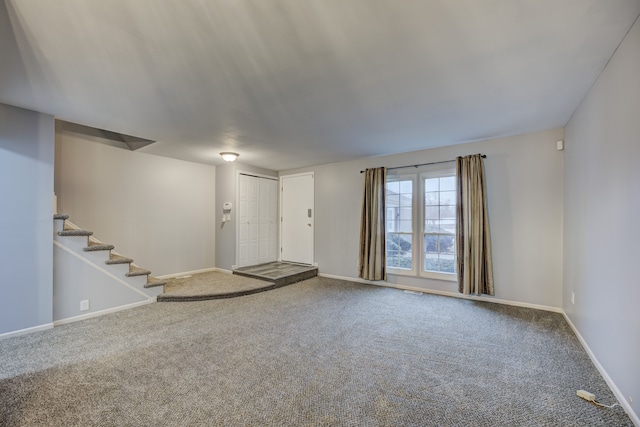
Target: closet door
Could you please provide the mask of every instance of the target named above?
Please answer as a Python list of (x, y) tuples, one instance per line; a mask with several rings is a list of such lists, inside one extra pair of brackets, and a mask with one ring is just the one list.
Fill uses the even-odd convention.
[(277, 209), (278, 181), (267, 179), (259, 179), (259, 246), (258, 263), (262, 264), (265, 263), (277, 261)]
[(238, 182), (238, 255), (237, 266), (241, 267), (277, 261), (278, 213), (278, 182), (275, 180), (240, 174)]
[(259, 179), (255, 177), (239, 174), (238, 201), (239, 209), (238, 214), (239, 218), (238, 223), (239, 230), (238, 239), (239, 252), (238, 253), (238, 267), (259, 264), (259, 216), (258, 212), (259, 206)]

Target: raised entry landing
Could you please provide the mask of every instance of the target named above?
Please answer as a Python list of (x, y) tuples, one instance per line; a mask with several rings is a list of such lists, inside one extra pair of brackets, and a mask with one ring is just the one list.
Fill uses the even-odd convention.
[(207, 272), (168, 279), (163, 294), (157, 296), (157, 301), (195, 301), (238, 297), (266, 291), (311, 278), (317, 276), (317, 267), (280, 263), (270, 263), (256, 266), (245, 267), (234, 271), (233, 275), (216, 271)]
[(273, 262), (254, 266), (242, 267), (234, 270), (233, 274), (274, 282), (276, 287), (284, 286), (317, 276), (318, 268), (313, 266), (288, 263), (278, 262)]

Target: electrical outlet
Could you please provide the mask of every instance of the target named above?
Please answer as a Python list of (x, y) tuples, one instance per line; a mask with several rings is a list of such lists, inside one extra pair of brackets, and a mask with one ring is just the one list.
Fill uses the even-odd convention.
[(574, 304), (575, 304), (575, 294), (572, 290), (571, 295), (571, 303)]
[(80, 301), (80, 311), (88, 311), (89, 309), (89, 300), (84, 300)]

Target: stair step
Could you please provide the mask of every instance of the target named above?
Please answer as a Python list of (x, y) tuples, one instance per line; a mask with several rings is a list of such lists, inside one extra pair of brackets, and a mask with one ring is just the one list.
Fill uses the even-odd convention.
[(113, 245), (94, 242), (89, 242), (89, 246), (83, 248), (83, 251), (89, 252), (92, 251), (96, 251), (111, 250), (115, 248), (115, 246)]
[(151, 271), (138, 267), (134, 266), (130, 266), (130, 272), (125, 274), (128, 277), (140, 276), (144, 275), (148, 275), (152, 272)]
[(147, 288), (159, 286), (163, 286), (167, 284), (167, 282), (150, 276), (149, 275), (147, 283), (144, 286), (144, 288)]
[(56, 220), (67, 220), (69, 217), (69, 215), (67, 214), (54, 214), (53, 219)]
[(105, 264), (109, 265), (120, 264), (129, 264), (133, 262), (133, 259), (127, 257), (119, 256), (121, 255), (110, 254), (110, 259), (105, 261)]
[(77, 229), (65, 229), (57, 233), (60, 236), (89, 236), (94, 235), (92, 231)]

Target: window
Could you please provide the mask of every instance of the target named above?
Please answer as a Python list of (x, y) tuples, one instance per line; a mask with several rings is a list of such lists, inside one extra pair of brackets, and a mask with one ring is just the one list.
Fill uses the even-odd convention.
[(445, 176), (447, 177), (423, 178), (424, 192), (424, 225), (423, 229), (424, 251), (424, 271), (431, 271), (447, 273), (455, 273), (455, 244), (456, 222), (456, 207), (455, 176)]
[(456, 226), (456, 183), (455, 170), (449, 166), (445, 169), (428, 170), (409, 175), (388, 175), (386, 186), (386, 202), (387, 210), (386, 227), (387, 239), (386, 243), (387, 267), (392, 274), (407, 274), (451, 280), (456, 280), (455, 272), (456, 256), (455, 242)]
[(387, 267), (408, 270), (413, 270), (413, 237), (414, 233), (413, 212), (413, 196), (414, 182), (413, 178), (405, 179), (401, 177), (387, 178), (386, 189), (386, 247)]

